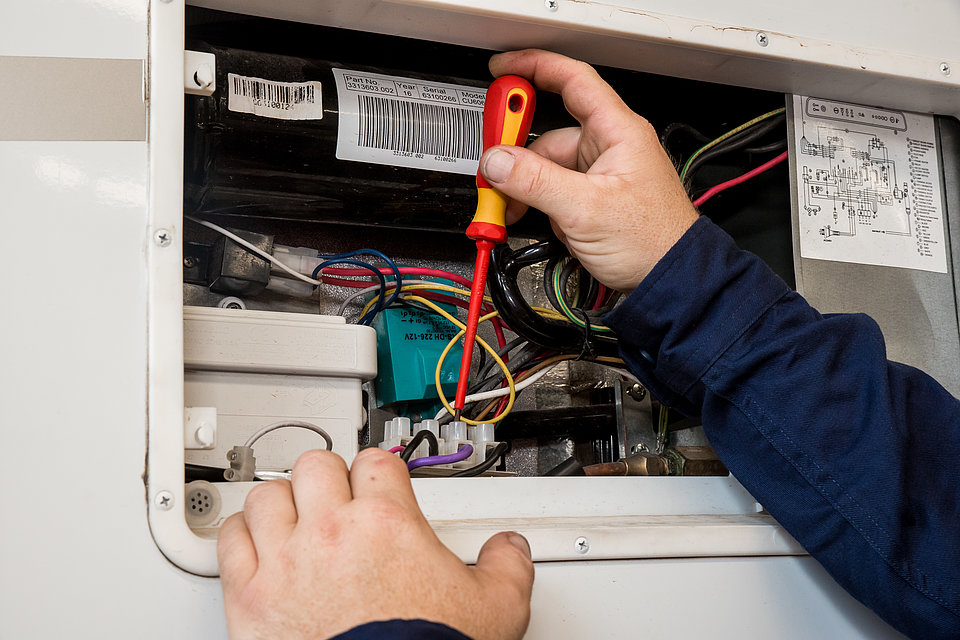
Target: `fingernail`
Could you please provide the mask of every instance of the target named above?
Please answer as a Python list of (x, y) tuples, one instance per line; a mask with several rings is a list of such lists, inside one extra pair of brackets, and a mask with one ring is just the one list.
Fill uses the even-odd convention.
[(523, 552), (528, 559), (532, 558), (530, 546), (526, 538), (520, 534), (515, 532), (510, 532), (508, 535), (508, 541), (514, 546)]
[(487, 180), (494, 183), (503, 183), (508, 179), (514, 165), (515, 159), (513, 155), (505, 151), (498, 149), (494, 149), (484, 156), (484, 161), (482, 169), (482, 173)]

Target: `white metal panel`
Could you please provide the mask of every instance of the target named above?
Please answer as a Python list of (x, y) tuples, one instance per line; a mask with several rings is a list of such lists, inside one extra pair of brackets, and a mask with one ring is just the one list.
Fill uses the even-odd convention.
[[(808, 3), (762, 3), (758, 0), (739, 0), (728, 15), (725, 3), (687, 2), (682, 8), (666, 0), (653, 3), (633, 1), (558, 0), (558, 10), (550, 11), (543, 0), (316, 0), (191, 0), (191, 4), (251, 14), (501, 50), (536, 47), (554, 50), (595, 63), (674, 76), (926, 112), (960, 114), (960, 41), (952, 33), (960, 24), (960, 8), (948, 0), (925, 3), (909, 2), (905, 8), (895, 9), (892, 2), (884, 3), (881, 10), (858, 3), (842, 8), (824, 0)], [(757, 39), (760, 29), (768, 36), (765, 47)], [(941, 72), (941, 62), (948, 64), (950, 74)], [(844, 30), (845, 38), (835, 39), (838, 30)], [(931, 21), (942, 23), (931, 32)]]
[(663, 561), (546, 563), (537, 565), (533, 599), (533, 613), (526, 640), (584, 639), (669, 638), (727, 640), (775, 639), (780, 640), (809, 640), (815, 638), (834, 640), (895, 640), (904, 638), (842, 590), (810, 557), (796, 558), (718, 558)]

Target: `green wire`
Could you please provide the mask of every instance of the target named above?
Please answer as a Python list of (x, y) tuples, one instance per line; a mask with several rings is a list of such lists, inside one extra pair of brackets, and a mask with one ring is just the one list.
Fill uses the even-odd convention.
[[(553, 274), (553, 283), (560, 312), (569, 320), (583, 329), (587, 325), (571, 311), (565, 300), (565, 292), (560, 290), (560, 278), (561, 268), (556, 268)], [(608, 327), (591, 323), (589, 330), (599, 332), (613, 332)]]
[(684, 165), (680, 173), (680, 180), (684, 182), (689, 168), (692, 162), (703, 153), (732, 136), (758, 123), (785, 112), (785, 108), (781, 107), (761, 115), (733, 129), (704, 145), (691, 155)]

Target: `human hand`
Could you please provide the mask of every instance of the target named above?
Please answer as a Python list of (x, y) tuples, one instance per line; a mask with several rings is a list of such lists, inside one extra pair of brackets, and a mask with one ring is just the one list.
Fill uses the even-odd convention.
[(327, 638), (367, 622), (392, 619), (423, 619), (448, 625), (477, 640), (521, 638), (528, 624), (534, 570), (526, 540), (517, 533), (499, 533), (484, 544), (475, 567), (466, 566), (440, 542), (418, 508), (406, 467), (398, 457), (378, 449), (366, 449), (357, 456), (349, 473), (341, 457), (325, 451), (310, 451), (301, 456), (294, 467), (291, 481), (279, 480), (259, 484), (248, 493), (243, 512), (230, 516), (221, 527), (217, 549), (230, 638), (282, 638), (292, 640)]
[(482, 174), (493, 186), (512, 199), (507, 212), (508, 222), (516, 221), (530, 205), (546, 213), (557, 236), (592, 275), (608, 286), (624, 292), (632, 291), (699, 216), (682, 187), (675, 168), (662, 147), (652, 126), (643, 118), (631, 111), (591, 66), (558, 54), (537, 50), (525, 50), (494, 55), (489, 64), (494, 77), (513, 73), (527, 78), (539, 89), (561, 93), (565, 106), (581, 126), (550, 131), (531, 143), (528, 149), (501, 145), (488, 150), (479, 161)]

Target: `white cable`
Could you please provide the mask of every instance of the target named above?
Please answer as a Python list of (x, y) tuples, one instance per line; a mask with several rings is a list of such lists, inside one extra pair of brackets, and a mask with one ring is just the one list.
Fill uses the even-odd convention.
[(287, 420), (279, 422), (273, 423), (263, 427), (249, 437), (244, 446), (251, 447), (260, 438), (270, 432), (285, 427), (294, 427), (303, 428), (314, 432), (318, 434), (324, 439), (328, 451), (332, 451), (333, 447), (332, 439), (328, 433), (320, 427), (309, 422), (294, 420)]
[(216, 224), (189, 216), (183, 216), (187, 219), (218, 232), (256, 254), (267, 260), (279, 268), (298, 279), (313, 285), (321, 285), (324, 284), (320, 281), (304, 275), (289, 267), (280, 260), (226, 229)]
[[(345, 299), (338, 310), (337, 315), (343, 316), (347, 306), (355, 299), (369, 293), (378, 291), (381, 285), (377, 284), (360, 290)], [(424, 280), (412, 280), (404, 278), (402, 282), (403, 286), (410, 284), (425, 285), (430, 285), (437, 284), (436, 282)], [(393, 288), (392, 282), (387, 284), (387, 289)]]
[[(464, 403), (467, 404), (509, 395), (510, 391), (509, 387), (505, 387), (466, 396)], [(525, 389), (540, 379), (563, 361), (559, 361), (539, 371), (515, 385), (515, 392), (519, 392)], [(447, 410), (443, 407), (433, 419), (438, 420), (448, 414)]]

